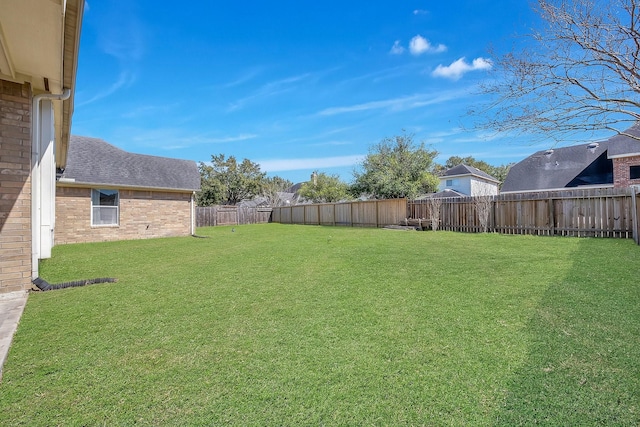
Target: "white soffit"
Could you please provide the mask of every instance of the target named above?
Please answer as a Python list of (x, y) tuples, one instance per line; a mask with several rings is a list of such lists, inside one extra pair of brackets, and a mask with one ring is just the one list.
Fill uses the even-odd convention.
[(16, 78), (12, 60), (10, 59), (8, 47), (7, 49), (6, 45), (5, 38), (4, 34), (2, 30), (1, 21), (0, 23), (0, 76), (6, 76), (12, 80)]
[(62, 60), (64, 17), (64, 9), (61, 0), (0, 0), (0, 78), (19, 82), (30, 81), (35, 90), (45, 90), (44, 79), (48, 78), (50, 91), (59, 92), (62, 88)]

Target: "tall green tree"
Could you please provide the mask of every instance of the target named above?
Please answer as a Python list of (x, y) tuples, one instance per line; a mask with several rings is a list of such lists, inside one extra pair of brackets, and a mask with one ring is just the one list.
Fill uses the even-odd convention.
[(323, 172), (314, 172), (310, 181), (303, 183), (298, 193), (302, 198), (309, 200), (315, 203), (337, 202), (343, 200), (350, 199), (349, 189), (349, 185), (341, 181), (338, 175), (329, 175)]
[(226, 158), (224, 154), (212, 155), (210, 164), (200, 162), (199, 167), (202, 179), (202, 187), (197, 196), (198, 205), (205, 206), (220, 204), (234, 205), (245, 199), (249, 199), (261, 194), (266, 176), (260, 169), (259, 165), (245, 158), (240, 164), (233, 155)]
[(285, 179), (277, 176), (266, 178), (264, 182), (262, 194), (267, 200), (270, 206), (274, 207), (283, 205), (284, 200), (280, 197), (281, 193), (285, 191), (294, 185), (290, 180)]
[(413, 134), (404, 133), (396, 136), (384, 138), (381, 142), (370, 147), (369, 153), (360, 166), (359, 170), (354, 171), (354, 182), (352, 186), (352, 193), (356, 196), (366, 195), (378, 199), (401, 198), (413, 198), (421, 194), (437, 191), (439, 180), (432, 172), (437, 151), (426, 148), (424, 143), (415, 144)]

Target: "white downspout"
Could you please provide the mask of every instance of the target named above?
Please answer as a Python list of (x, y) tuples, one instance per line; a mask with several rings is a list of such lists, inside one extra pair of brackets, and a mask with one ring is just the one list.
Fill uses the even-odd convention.
[(196, 211), (195, 204), (196, 192), (194, 191), (191, 196), (191, 234), (192, 236), (196, 234), (196, 226), (195, 209)]
[(35, 95), (32, 99), (32, 139), (31, 144), (32, 156), (31, 187), (31, 220), (32, 242), (32, 279), (38, 278), (38, 263), (40, 256), (41, 226), (40, 228), (41, 194), (41, 172), (40, 168), (41, 152), (41, 129), (40, 102), (45, 99), (50, 100), (67, 100), (71, 95), (71, 89), (65, 88), (61, 94), (50, 94), (48, 93)]

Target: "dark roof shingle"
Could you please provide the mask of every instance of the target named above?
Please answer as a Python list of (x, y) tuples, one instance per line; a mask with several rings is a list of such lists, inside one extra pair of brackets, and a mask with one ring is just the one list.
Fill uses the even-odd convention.
[(83, 184), (147, 188), (154, 189), (181, 190), (196, 191), (200, 190), (200, 175), (197, 165), (194, 161), (130, 153), (120, 149), (100, 139), (78, 136), (71, 136), (70, 141), (66, 167), (60, 179)]
[[(609, 158), (619, 157), (633, 155), (640, 155), (640, 123), (636, 123), (635, 125), (625, 131), (621, 134), (617, 134), (607, 140), (609, 144), (608, 155)], [(632, 135), (638, 139), (633, 138), (627, 135)]]
[(598, 143), (592, 143), (539, 151), (519, 162), (511, 167), (500, 192), (509, 192), (547, 190), (558, 189), (583, 185), (605, 185), (613, 183), (613, 168), (611, 160), (607, 159), (607, 149), (609, 145), (608, 140)]

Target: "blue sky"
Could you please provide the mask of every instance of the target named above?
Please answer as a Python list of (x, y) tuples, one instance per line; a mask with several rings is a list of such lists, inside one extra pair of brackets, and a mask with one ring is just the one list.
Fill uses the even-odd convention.
[(209, 162), (212, 154), (232, 155), (259, 163), (265, 172), (298, 182), (308, 180), (312, 170), (338, 175), (350, 183), (353, 170), (375, 143), (405, 130), (441, 153), (437, 161), (444, 162), (450, 155), (472, 156), (496, 165), (520, 160), (545, 146), (506, 136), (469, 131), (472, 119), (465, 115), (470, 108), (484, 100), (477, 93), (477, 84), (488, 77), (491, 66), (490, 48), (506, 53), (517, 41), (513, 36), (527, 32), (535, 18), (526, 0), (392, 1), (356, 2), (327, 0), (319, 2), (285, 0), (232, 2), (196, 0), (182, 4), (160, 0), (87, 0), (83, 22), (72, 128), (73, 134), (100, 138), (130, 152)]

